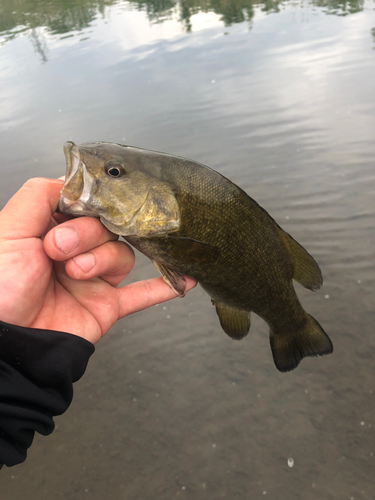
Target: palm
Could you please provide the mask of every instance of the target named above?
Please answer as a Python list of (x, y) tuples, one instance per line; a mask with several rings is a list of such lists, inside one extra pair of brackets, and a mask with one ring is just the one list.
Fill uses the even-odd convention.
[[(1, 315), (8, 323), (17, 324), (28, 327), (48, 329), (68, 332), (98, 340), (118, 318), (118, 297), (117, 290), (100, 278), (93, 278), (86, 281), (79, 281), (69, 278), (65, 272), (64, 262), (54, 262), (44, 253), (41, 240), (37, 239), (27, 239), (0, 245), (0, 278), (3, 289), (7, 287), (8, 307), (2, 307)], [(9, 250), (12, 252), (12, 266), (8, 262)]]
[[(50, 329), (74, 333), (95, 342), (107, 331), (118, 318), (118, 300), (116, 290), (99, 278), (93, 278), (86, 282), (75, 282), (66, 277), (61, 277), (61, 264), (55, 263), (53, 272), (47, 287), (43, 302), (38, 313), (30, 326), (36, 328)], [(85, 296), (85, 290), (90, 287)], [(67, 280), (72, 282), (67, 284)]]
[[(76, 334), (94, 343), (121, 317), (175, 297), (174, 292), (159, 278), (134, 283), (118, 288), (119, 283), (128, 275), (134, 263), (134, 254), (130, 247), (104, 228), (97, 219), (86, 218), (66, 220), (56, 227), (56, 221), (52, 222), (51, 217), (57, 204), (62, 183), (44, 179), (32, 179), (21, 188), (0, 213), (0, 321), (27, 327), (55, 330)], [(67, 230), (78, 236), (77, 245), (70, 251), (62, 250), (57, 243), (57, 234)], [(95, 265), (91, 270), (83, 270), (82, 263), (86, 258), (94, 259)], [(187, 279), (187, 290), (196, 285), (192, 279)], [(24, 213), (30, 214), (27, 221)]]

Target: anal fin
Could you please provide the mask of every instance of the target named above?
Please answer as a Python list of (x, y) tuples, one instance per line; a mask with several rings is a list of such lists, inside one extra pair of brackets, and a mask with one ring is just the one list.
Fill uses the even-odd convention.
[(186, 282), (184, 276), (176, 271), (169, 268), (162, 264), (155, 261), (152, 261), (155, 266), (158, 270), (162, 276), (164, 281), (173, 289), (178, 296), (184, 297), (186, 293)]
[(221, 326), (226, 334), (232, 338), (236, 340), (240, 340), (248, 334), (250, 327), (250, 311), (241, 310), (216, 301), (212, 300), (212, 302), (216, 309), (217, 314), (218, 314)]

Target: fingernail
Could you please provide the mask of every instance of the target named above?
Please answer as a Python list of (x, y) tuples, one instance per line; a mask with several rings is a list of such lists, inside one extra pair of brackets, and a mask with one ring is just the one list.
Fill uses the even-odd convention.
[(77, 232), (73, 228), (67, 227), (59, 227), (55, 229), (55, 241), (56, 245), (60, 250), (66, 254), (70, 253), (77, 247), (79, 242), (79, 238)]
[(73, 259), (78, 266), (85, 274), (89, 273), (93, 268), (95, 266), (96, 262), (95, 256), (91, 253), (84, 253), (86, 254), (81, 254), (73, 258)]

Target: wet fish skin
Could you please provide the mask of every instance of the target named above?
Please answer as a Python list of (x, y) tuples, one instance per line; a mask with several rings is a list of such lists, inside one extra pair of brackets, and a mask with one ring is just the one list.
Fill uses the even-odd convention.
[(186, 291), (183, 275), (190, 275), (198, 281), (211, 297), (224, 331), (234, 339), (242, 339), (249, 332), (251, 311), (263, 318), (270, 326), (270, 341), (275, 365), (281, 371), (289, 371), (296, 367), (303, 357), (330, 354), (333, 349), (331, 341), (317, 321), (303, 310), (292, 284), (293, 279), (312, 290), (318, 290), (322, 283), (321, 272), (315, 260), (292, 237), (282, 230), (269, 214), (240, 188), (217, 172), (196, 162), (163, 153), (110, 143), (88, 143), (78, 146), (70, 142), (63, 145), (67, 161), (67, 174), (59, 205), (61, 211), (75, 216), (86, 215), (97, 216), (107, 228), (124, 238), (153, 261), (167, 283), (182, 297)]

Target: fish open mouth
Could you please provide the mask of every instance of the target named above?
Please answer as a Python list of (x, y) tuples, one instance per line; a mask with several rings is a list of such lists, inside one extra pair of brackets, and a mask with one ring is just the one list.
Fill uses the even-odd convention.
[(63, 148), (66, 160), (66, 171), (65, 182), (60, 197), (58, 209), (62, 213), (73, 215), (87, 215), (95, 217), (99, 217), (97, 211), (90, 206), (90, 199), (91, 191), (94, 179), (88, 172), (86, 166), (82, 160), (79, 149), (72, 141), (66, 141)]

